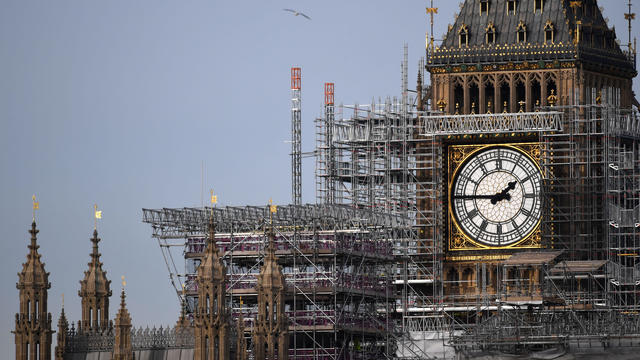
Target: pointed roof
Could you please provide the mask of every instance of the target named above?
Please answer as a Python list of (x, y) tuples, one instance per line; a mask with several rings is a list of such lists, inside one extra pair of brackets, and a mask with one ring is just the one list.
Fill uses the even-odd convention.
[(207, 244), (203, 259), (197, 270), (198, 277), (198, 281), (201, 282), (216, 280), (223, 281), (226, 273), (226, 270), (221, 258), (220, 253), (215, 240), (215, 225), (212, 218), (210, 218), (208, 226), (208, 231)]
[(186, 307), (187, 307), (185, 294), (184, 293), (184, 288), (183, 290), (183, 298), (181, 301), (181, 313), (179, 318), (176, 323), (175, 327), (178, 328), (184, 328), (192, 326), (190, 321), (187, 319), (186, 314)]
[[(534, 11), (536, 0), (515, 0), (516, 12), (509, 11), (508, 0), (465, 0), (453, 23), (450, 27), (441, 45), (430, 57), (430, 64), (470, 64), (518, 61), (573, 60), (578, 59), (586, 62), (617, 67), (622, 70), (635, 74), (635, 64), (631, 62), (629, 54), (623, 52), (616, 42), (615, 29), (608, 27), (596, 0), (582, 0), (582, 6), (572, 8), (570, 0), (543, 0), (543, 10)], [(461, 29), (467, 30), (468, 46), (459, 46), (459, 36)], [(489, 28), (495, 29), (495, 44), (487, 44), (486, 33)], [(545, 43), (545, 28), (551, 28), (553, 32), (553, 43)], [(518, 42), (518, 28), (524, 28), (526, 32), (526, 42)], [(481, 2), (489, 3), (489, 11), (481, 13)], [(580, 28), (580, 42), (576, 43), (577, 28)]]
[(35, 287), (49, 289), (51, 285), (48, 281), (49, 273), (45, 271), (44, 263), (41, 260), (41, 256), (38, 252), (39, 246), (37, 243), (37, 235), (39, 231), (36, 227), (36, 222), (33, 220), (31, 228), (28, 232), (31, 234), (31, 241), (29, 247), (29, 252), (27, 255), (27, 261), (23, 265), (22, 271), (18, 273), (19, 281), (16, 288), (21, 289), (27, 287)]
[(81, 285), (81, 289), (79, 292), (79, 296), (111, 296), (112, 293), (110, 289), (110, 285), (111, 281), (106, 278), (106, 271), (101, 268), (103, 264), (100, 260), (100, 255), (98, 245), (101, 239), (98, 236), (98, 232), (94, 228), (93, 237), (90, 239), (93, 244), (92, 253), (90, 254), (91, 260), (88, 264), (88, 269), (85, 273), (84, 279), (80, 281)]
[(284, 288), (285, 284), (284, 276), (281, 268), (278, 264), (276, 255), (275, 254), (275, 234), (272, 228), (267, 234), (269, 241), (263, 265), (258, 276), (258, 284), (264, 288), (271, 287)]
[(124, 288), (124, 286), (121, 293), (121, 298), (120, 307), (116, 316), (116, 318), (115, 323), (117, 327), (120, 326), (131, 326), (131, 318), (129, 313), (126, 307), (126, 300), (125, 302), (126, 296)]
[(58, 321), (58, 329), (62, 330), (63, 329), (67, 329), (68, 327), (68, 321), (67, 321), (64, 309), (64, 307), (62, 307), (61, 314)]

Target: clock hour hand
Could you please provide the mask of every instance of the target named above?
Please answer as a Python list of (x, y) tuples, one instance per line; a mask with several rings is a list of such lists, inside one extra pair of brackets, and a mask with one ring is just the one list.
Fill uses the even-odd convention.
[(515, 181), (511, 182), (509, 182), (507, 187), (499, 193), (498, 193), (491, 198), (491, 202), (494, 206), (498, 202), (504, 200), (510, 201), (511, 197), (509, 193), (509, 191), (515, 189), (517, 182)]

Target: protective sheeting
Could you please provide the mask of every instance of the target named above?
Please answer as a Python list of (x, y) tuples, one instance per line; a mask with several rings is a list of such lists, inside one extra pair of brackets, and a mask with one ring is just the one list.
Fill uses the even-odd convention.
[(136, 360), (194, 360), (194, 349), (169, 349), (167, 350), (150, 350), (134, 351), (134, 355)]
[[(194, 360), (194, 349), (169, 349), (167, 350), (146, 350), (134, 351), (134, 358), (137, 360)], [(87, 353), (80, 353), (66, 354), (64, 360), (111, 360), (111, 352), (89, 352)]]
[(412, 358), (419, 357), (437, 359), (452, 359), (456, 356), (453, 348), (447, 345), (449, 342), (449, 332), (423, 331), (425, 332), (408, 332), (412, 340), (405, 340), (398, 344), (397, 357), (407, 357)]
[(89, 352), (87, 353), (79, 353), (65, 354), (64, 359), (67, 360), (111, 360), (111, 352)]

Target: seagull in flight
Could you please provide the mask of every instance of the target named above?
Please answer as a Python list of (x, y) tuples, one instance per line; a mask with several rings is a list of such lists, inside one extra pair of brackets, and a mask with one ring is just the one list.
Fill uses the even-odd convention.
[(311, 18), (305, 14), (301, 12), (291, 9), (282, 9), (285, 11), (293, 13), (295, 16), (299, 16), (299, 15), (304, 17), (305, 18), (309, 20), (311, 20)]

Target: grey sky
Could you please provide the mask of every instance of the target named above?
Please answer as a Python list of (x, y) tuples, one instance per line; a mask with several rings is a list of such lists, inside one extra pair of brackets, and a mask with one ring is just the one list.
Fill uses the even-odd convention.
[[(424, 35), (428, 25), (424, 0), (370, 1), (361, 0), (185, 1), (34, 1), (4, 0), (0, 4), (0, 169), (1, 286), (0, 346), (14, 356), (13, 334), (14, 315), (18, 308), (17, 275), (26, 256), (31, 215), (31, 195), (35, 193), (41, 205), (37, 215), (40, 249), (50, 275), (49, 309), (56, 324), (64, 292), (67, 317), (77, 322), (80, 316), (79, 283), (89, 259), (93, 204), (97, 202), (104, 215), (98, 226), (103, 263), (114, 289), (110, 317), (115, 317), (120, 275), (127, 275), (128, 305), (135, 325), (173, 325), (179, 311), (160, 252), (148, 226), (141, 222), (141, 209), (200, 205), (201, 162), (205, 161), (205, 189), (214, 188), (222, 205), (265, 204), (271, 196), (277, 204), (290, 202), (290, 173), (289, 146), (290, 107), (289, 68), (295, 64), (303, 68), (303, 152), (314, 149), (313, 119), (321, 114), (323, 82), (336, 82), (336, 102), (353, 103), (400, 93), (400, 65), (404, 41), (409, 44), (411, 89), (415, 86), (417, 60), (424, 54)], [(600, 1), (623, 43), (627, 42), (623, 0)], [(436, 38), (441, 38), (459, 3), (436, 0), (438, 8)], [(314, 202), (313, 159), (303, 160), (303, 202)], [(283, 8), (297, 9), (312, 17), (312, 21), (284, 12)]]

